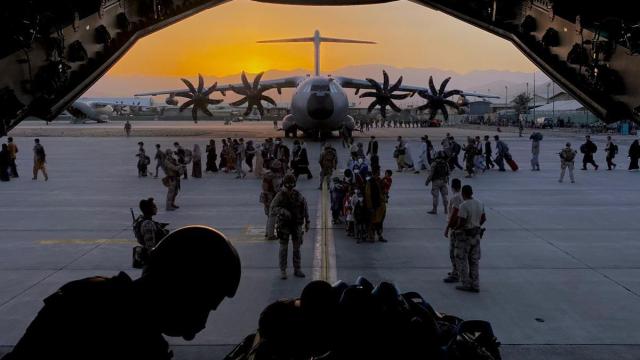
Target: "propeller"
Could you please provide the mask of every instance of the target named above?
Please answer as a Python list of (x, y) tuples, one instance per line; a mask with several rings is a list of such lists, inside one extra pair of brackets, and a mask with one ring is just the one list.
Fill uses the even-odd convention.
[(402, 76), (391, 86), (389, 86), (389, 77), (386, 71), (383, 70), (383, 84), (381, 85), (375, 80), (369, 78), (365, 78), (373, 87), (375, 91), (370, 91), (363, 93), (359, 96), (360, 98), (371, 97), (376, 99), (368, 106), (368, 114), (377, 106), (380, 106), (380, 110), (382, 118), (386, 118), (386, 111), (387, 105), (397, 112), (401, 112), (401, 109), (392, 100), (401, 100), (410, 96), (410, 93), (402, 94), (393, 94), (400, 88), (403, 79)]
[(432, 75), (429, 78), (429, 90), (421, 91), (417, 92), (419, 96), (427, 100), (427, 103), (417, 108), (420, 112), (428, 109), (430, 113), (429, 120), (433, 120), (439, 111), (441, 111), (446, 122), (449, 115), (445, 105), (447, 105), (457, 110), (459, 109), (460, 105), (452, 100), (448, 100), (448, 98), (454, 95), (462, 95), (462, 90), (453, 90), (445, 91), (447, 85), (452, 77), (446, 78), (441, 84), (439, 90), (435, 87)]
[(181, 112), (188, 107), (192, 105), (192, 117), (195, 123), (197, 123), (198, 114), (198, 110), (202, 111), (205, 114), (212, 117), (213, 115), (207, 108), (208, 104), (215, 105), (221, 103), (223, 99), (210, 99), (209, 97), (212, 92), (216, 90), (217, 82), (205, 90), (203, 75), (198, 74), (198, 85), (197, 89), (189, 80), (183, 78), (181, 79), (189, 89), (189, 92), (180, 93), (176, 93), (175, 96), (187, 98), (190, 99), (180, 106), (179, 111)]
[(247, 103), (247, 108), (243, 115), (246, 116), (250, 114), (254, 106), (257, 108), (261, 116), (264, 116), (264, 108), (262, 104), (262, 100), (274, 106), (277, 106), (276, 102), (270, 97), (262, 94), (262, 93), (270, 88), (260, 88), (260, 81), (264, 73), (264, 72), (259, 73), (254, 79), (252, 85), (248, 80), (244, 71), (241, 73), (241, 79), (243, 84), (243, 88), (237, 88), (231, 87), (231, 90), (237, 94), (245, 96), (243, 98), (229, 104), (232, 106), (240, 106)]

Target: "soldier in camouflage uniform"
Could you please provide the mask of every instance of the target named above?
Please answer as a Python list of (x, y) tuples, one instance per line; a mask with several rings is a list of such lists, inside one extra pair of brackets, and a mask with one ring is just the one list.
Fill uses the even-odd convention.
[(183, 167), (179, 164), (173, 156), (173, 150), (167, 149), (165, 153), (166, 154), (165, 158), (164, 167), (166, 173), (166, 177), (162, 180), (164, 185), (168, 188), (167, 198), (166, 203), (166, 211), (172, 211), (180, 207), (174, 203), (180, 189), (180, 176), (183, 171)]
[(447, 188), (450, 170), (445, 152), (440, 150), (436, 155), (436, 159), (432, 165), (430, 172), (425, 184), (428, 186), (430, 182), (432, 186), (431, 193), (433, 197), (433, 209), (427, 213), (431, 214), (437, 214), (438, 200), (440, 194), (442, 197), (444, 212), (446, 215), (448, 212), (448, 190)]
[(569, 170), (569, 175), (571, 183), (575, 183), (574, 174), (573, 169), (574, 171), (574, 163), (577, 152), (571, 148), (571, 144), (566, 142), (566, 147), (559, 153), (561, 161), (561, 172), (559, 182), (562, 183), (564, 178), (566, 168)]
[(306, 200), (302, 194), (294, 189), (296, 182), (295, 176), (288, 174), (283, 181), (283, 188), (277, 194), (273, 200), (270, 207), (270, 220), (275, 222), (279, 240), (280, 240), (279, 263), (282, 279), (287, 279), (287, 261), (289, 236), (293, 245), (293, 249), (292, 253), (293, 259), (294, 275), (297, 277), (305, 277), (305, 275), (301, 270), (301, 262), (300, 247), (303, 242), (303, 237), (304, 231), (308, 231), (310, 223), (307, 204)]
[(479, 261), (481, 256), (480, 243), (483, 231), (481, 227), (486, 222), (486, 217), (483, 204), (477, 200), (473, 198), (473, 192), (471, 186), (467, 185), (462, 187), (461, 195), (464, 201), (459, 207), (457, 216), (458, 222), (455, 231), (456, 242), (455, 243), (455, 255), (458, 273), (462, 285), (456, 286), (457, 290), (479, 293)]

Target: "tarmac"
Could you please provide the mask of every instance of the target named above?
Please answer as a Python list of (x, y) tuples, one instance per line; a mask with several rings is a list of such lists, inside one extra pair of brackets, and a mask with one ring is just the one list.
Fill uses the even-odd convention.
[[(626, 171), (628, 160), (625, 155), (633, 137), (615, 136), (619, 143), (618, 169), (606, 172), (603, 135), (593, 136), (599, 147), (599, 170), (579, 171), (580, 159), (576, 164), (576, 183), (559, 183), (559, 152), (568, 140), (578, 149), (583, 135), (546, 131), (541, 147), (541, 172), (529, 171), (530, 145), (527, 132), (522, 139), (512, 132), (501, 132), (520, 168), (518, 172), (489, 172), (467, 180), (459, 170), (453, 176), (474, 187), (475, 197), (484, 203), (488, 219), (480, 264), (481, 293), (464, 293), (441, 281), (449, 270), (448, 240), (443, 237), (445, 215), (428, 215), (432, 195), (424, 185), (426, 174), (395, 173), (385, 224), (386, 243), (358, 244), (339, 226), (331, 226), (327, 211), (328, 193), (317, 190), (318, 179), (299, 179), (298, 186), (309, 203), (313, 227), (305, 236), (302, 261), (308, 279), (280, 280), (277, 265), (278, 244), (264, 239), (265, 214), (259, 200), (260, 181), (251, 174), (238, 181), (233, 174), (205, 174), (203, 178), (184, 180), (178, 202), (181, 208), (173, 213), (163, 211), (166, 191), (158, 179), (136, 177), (136, 143), (142, 139), (149, 154), (157, 142), (165, 148), (178, 140), (184, 147), (207, 144), (208, 138), (237, 133), (246, 139), (277, 135), (268, 124), (246, 124), (221, 125), (167, 124), (168, 130), (136, 134), (136, 130), (147, 126), (163, 128), (161, 122), (135, 124), (132, 138), (101, 133), (101, 129), (121, 129), (121, 124), (46, 126), (24, 123), (12, 133), (20, 149), (18, 164), (21, 178), (0, 185), (0, 357), (15, 344), (42, 305), (42, 300), (68, 281), (96, 275), (112, 276), (122, 271), (137, 277), (139, 272), (131, 268), (131, 249), (134, 244), (129, 207), (137, 211), (138, 200), (153, 196), (160, 209), (157, 219), (175, 228), (189, 224), (203, 224), (216, 227), (232, 239), (242, 259), (243, 273), (239, 290), (233, 299), (226, 299), (210, 317), (206, 328), (191, 342), (169, 337), (176, 359), (220, 359), (256, 327), (261, 310), (276, 299), (298, 296), (306, 283), (313, 278), (353, 282), (361, 274), (373, 282), (392, 281), (403, 291), (418, 291), (439, 311), (468, 319), (490, 320), (501, 344), (504, 359), (640, 359), (640, 270), (640, 226), (637, 210), (640, 206), (640, 174)], [(417, 160), (420, 135), (428, 134), (436, 145), (448, 131), (462, 144), (466, 135), (495, 135), (494, 129), (404, 129), (376, 129), (372, 133), (379, 137), (382, 169), (396, 169), (392, 153), (395, 135), (408, 137), (413, 156)], [(47, 152), (50, 181), (31, 181), (32, 139), (27, 133), (39, 137)], [(317, 162), (320, 144), (307, 142), (313, 175), (319, 173)], [(173, 137), (171, 128), (185, 129), (205, 132), (206, 136)], [(346, 165), (347, 152), (336, 139), (341, 169)], [(51, 129), (65, 128), (68, 137), (46, 136)], [(366, 143), (369, 134), (355, 140)]]

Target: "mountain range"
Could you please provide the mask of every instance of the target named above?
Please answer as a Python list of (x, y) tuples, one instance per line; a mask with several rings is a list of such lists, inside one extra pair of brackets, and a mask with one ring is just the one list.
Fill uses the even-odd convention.
[[(452, 77), (447, 89), (459, 89), (469, 92), (473, 92), (499, 96), (501, 99), (493, 99), (494, 102), (504, 102), (505, 92), (507, 86), (508, 100), (525, 91), (529, 85), (530, 92), (533, 92), (533, 73), (493, 70), (478, 70), (463, 74), (452, 71), (433, 68), (401, 68), (385, 65), (372, 64), (368, 65), (357, 65), (345, 67), (329, 72), (329, 74), (364, 79), (369, 77), (382, 82), (382, 69), (386, 70), (392, 83), (400, 76), (403, 76), (403, 84), (428, 86), (428, 76), (433, 76), (436, 87), (447, 77)], [(136, 93), (158, 90), (180, 89), (185, 87), (178, 77), (164, 76), (145, 76), (107, 75), (101, 79), (82, 96), (87, 97), (116, 97), (131, 96)], [(535, 74), (536, 82), (536, 94), (543, 97), (563, 91), (557, 85), (552, 86), (549, 78), (538, 70)], [(267, 70), (263, 76), (263, 80), (292, 76), (309, 74), (308, 70), (297, 69), (293, 70)], [(220, 84), (240, 83), (240, 74), (218, 77), (203, 74), (207, 86), (216, 82)], [(283, 94), (279, 95), (274, 91), (267, 93), (280, 103), (288, 104), (294, 89), (283, 89)], [(358, 104), (362, 101), (350, 91), (346, 91), (351, 101)], [(226, 100), (233, 101), (239, 97), (234, 94), (227, 94)], [(421, 99), (414, 97), (405, 102), (421, 103)], [(188, 79), (197, 84), (197, 76), (193, 76)], [(252, 80), (255, 74), (248, 74), (249, 80)]]

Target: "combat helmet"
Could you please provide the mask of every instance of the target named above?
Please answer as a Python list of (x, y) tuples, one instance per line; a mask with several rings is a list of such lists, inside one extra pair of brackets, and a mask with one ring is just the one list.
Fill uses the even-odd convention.
[[(205, 294), (221, 294), (227, 297), (233, 297), (237, 290), (241, 275), (241, 263), (237, 251), (224, 234), (210, 227), (198, 225), (191, 225), (175, 230), (161, 240), (156, 247), (150, 251), (148, 261), (144, 273), (156, 274), (161, 278), (170, 281), (178, 281), (201, 288)], [(215, 309), (216, 304), (212, 304)]]

